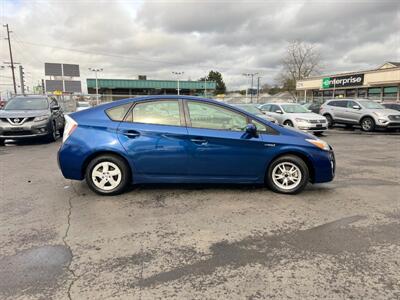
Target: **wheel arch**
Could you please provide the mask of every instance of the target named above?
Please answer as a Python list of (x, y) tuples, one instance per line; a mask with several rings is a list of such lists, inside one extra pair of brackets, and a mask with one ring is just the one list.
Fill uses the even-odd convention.
[(277, 159), (283, 156), (290, 155), (296, 156), (303, 160), (307, 166), (309, 173), (310, 181), (314, 183), (315, 177), (315, 170), (313, 164), (311, 160), (306, 154), (301, 152), (301, 151), (292, 150), (288, 150), (280, 153), (275, 156), (270, 160), (265, 169), (264, 180), (264, 182), (266, 182), (268, 174), (268, 170), (271, 164)]
[(84, 161), (82, 165), (81, 172), (81, 176), (84, 177), (85, 175), (86, 169), (91, 160), (92, 160), (96, 157), (103, 155), (109, 155), (116, 156), (122, 159), (126, 164), (129, 168), (130, 172), (129, 177), (130, 177), (130, 181), (132, 181), (132, 167), (128, 160), (125, 156), (120, 153), (116, 151), (104, 150), (100, 150), (102, 151), (96, 151), (90, 154)]
[(373, 120), (374, 122), (375, 123), (376, 123), (375, 118), (372, 116), (368, 114), (361, 116), (359, 121), (360, 125), (365, 118), (369, 118)]

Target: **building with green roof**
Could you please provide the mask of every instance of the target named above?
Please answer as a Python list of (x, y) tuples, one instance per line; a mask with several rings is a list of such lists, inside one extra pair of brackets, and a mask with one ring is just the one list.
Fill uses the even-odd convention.
[[(99, 94), (104, 95), (116, 96), (121, 95), (127, 96), (144, 95), (150, 95), (177, 94), (178, 84), (177, 80), (148, 80), (142, 77), (141, 79), (98, 79), (98, 84)], [(212, 81), (181, 81), (180, 79), (179, 83), (180, 95), (193, 95), (204, 96), (205, 89), (207, 94), (207, 95), (214, 94), (216, 87), (216, 83)], [(88, 94), (96, 94), (96, 79), (88, 78), (87, 81)]]

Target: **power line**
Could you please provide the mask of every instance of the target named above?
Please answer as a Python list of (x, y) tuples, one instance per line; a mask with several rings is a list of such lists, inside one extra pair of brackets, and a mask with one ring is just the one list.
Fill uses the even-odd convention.
[(108, 53), (101, 52), (97, 52), (79, 49), (75, 49), (56, 46), (43, 44), (36, 43), (24, 41), (19, 41), (20, 43), (40, 47), (44, 47), (63, 50), (67, 51), (78, 52), (88, 54), (106, 56), (112, 57), (121, 58), (139, 61), (146, 61), (156, 63), (161, 63), (165, 64), (176, 65), (176, 63), (158, 60), (142, 58), (139, 58), (131, 56), (126, 56)]

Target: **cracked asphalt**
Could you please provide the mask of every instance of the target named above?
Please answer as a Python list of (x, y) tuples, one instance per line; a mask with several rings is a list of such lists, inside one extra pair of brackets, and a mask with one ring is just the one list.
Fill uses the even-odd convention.
[(51, 144), (21, 143), (0, 148), (0, 299), (278, 299), (400, 299), (400, 134), (364, 134), (330, 131), (324, 139), (334, 146), (337, 160), (337, 175), (332, 183), (310, 186), (301, 195), (287, 196), (272, 193), (266, 188), (257, 186), (207, 185), (162, 185), (136, 186), (128, 193), (114, 197), (101, 197), (92, 193), (83, 182), (73, 182), (63, 178), (57, 167), (56, 155), (60, 142)]

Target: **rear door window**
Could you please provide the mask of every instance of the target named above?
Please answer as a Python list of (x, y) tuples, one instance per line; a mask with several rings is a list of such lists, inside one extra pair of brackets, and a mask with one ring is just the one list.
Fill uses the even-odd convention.
[(150, 124), (164, 125), (177, 126), (181, 126), (181, 119), (180, 115), (179, 102), (176, 100), (161, 100), (155, 101), (141, 102), (136, 104), (133, 109), (133, 113), (132, 117), (134, 122)]

